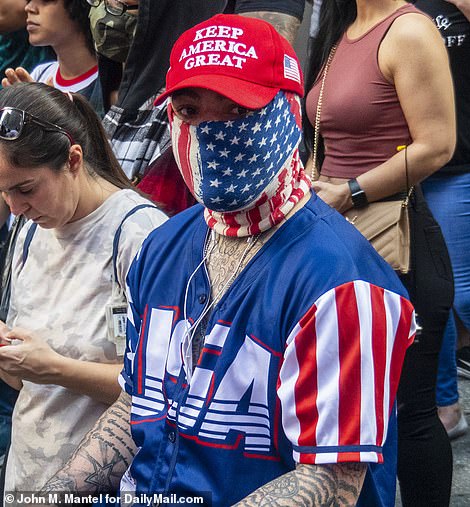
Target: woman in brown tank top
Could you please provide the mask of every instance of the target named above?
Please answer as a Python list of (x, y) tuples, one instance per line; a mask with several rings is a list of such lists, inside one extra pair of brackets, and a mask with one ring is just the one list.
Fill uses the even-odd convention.
[[(346, 2), (323, 0), (319, 33), (313, 41), (306, 82), (307, 87), (305, 135), (308, 149), (312, 150), (315, 116), (324, 66), (333, 45), (337, 46), (325, 80), (321, 112), (320, 133), (322, 140), (320, 176), (313, 186), (319, 197), (341, 212), (403, 192), (407, 186), (403, 154), (397, 151), (398, 146), (407, 145), (408, 185), (415, 185), (444, 165), (451, 157), (455, 143), (455, 121), (452, 82), (445, 48), (432, 21), (403, 0), (359, 0)], [(407, 507), (449, 506), (452, 472), (452, 454), (448, 437), (437, 415), (435, 393), (438, 354), (453, 297), (452, 272), (445, 244), (439, 228), (429, 211), (418, 186), (410, 210), (411, 236), (411, 272), (400, 276), (416, 309), (420, 332), (407, 354), (398, 392), (398, 474), (403, 505)], [(350, 188), (356, 189), (353, 197)]]

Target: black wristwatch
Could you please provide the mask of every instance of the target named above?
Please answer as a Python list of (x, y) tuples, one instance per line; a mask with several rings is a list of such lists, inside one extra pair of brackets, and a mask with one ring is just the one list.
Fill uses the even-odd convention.
[(362, 208), (368, 205), (368, 200), (366, 195), (364, 191), (360, 186), (356, 178), (348, 180), (348, 185), (350, 189), (351, 193), (351, 198), (353, 203), (353, 207), (358, 208)]

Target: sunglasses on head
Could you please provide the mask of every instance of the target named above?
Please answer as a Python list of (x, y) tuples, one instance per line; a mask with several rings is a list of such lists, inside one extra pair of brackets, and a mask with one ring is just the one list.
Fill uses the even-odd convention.
[(51, 132), (58, 132), (64, 134), (70, 141), (71, 145), (75, 144), (71, 135), (58, 125), (42, 120), (31, 114), (23, 110), (6, 106), (5, 108), (0, 109), (0, 139), (11, 141), (19, 139), (22, 133), (24, 125), (28, 123), (33, 123), (41, 127), (44, 131)]

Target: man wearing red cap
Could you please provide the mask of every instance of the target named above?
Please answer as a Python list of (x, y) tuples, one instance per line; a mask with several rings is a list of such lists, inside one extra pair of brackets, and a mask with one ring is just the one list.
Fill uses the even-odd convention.
[(364, 238), (338, 214), (312, 193), (297, 150), (301, 137), (300, 99), (303, 93), (301, 72), (294, 50), (267, 22), (238, 16), (218, 15), (182, 34), (172, 50), (166, 90), (156, 101), (168, 100), (173, 148), (179, 169), (192, 194), (201, 203), (179, 214), (148, 236), (128, 275), (129, 308), (125, 365), (120, 378), (123, 393), (76, 452), (74, 459), (47, 484), (47, 491), (110, 492), (120, 483), (121, 501), (142, 505), (159, 494), (167, 495), (165, 503), (177, 503), (184, 497), (203, 496), (207, 505), (356, 505), (393, 505), (395, 476), (382, 473), (394, 460), (384, 462), (384, 443), (394, 420), (394, 401), (404, 355), (414, 336), (414, 311), (398, 278)]

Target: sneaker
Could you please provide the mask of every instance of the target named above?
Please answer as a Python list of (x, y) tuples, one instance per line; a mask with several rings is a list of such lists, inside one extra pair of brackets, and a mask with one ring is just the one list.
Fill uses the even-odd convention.
[(470, 379), (470, 346), (466, 346), (457, 350), (456, 355), (457, 369), (458, 375), (466, 379)]
[(453, 440), (459, 437), (465, 435), (468, 430), (468, 425), (462, 410), (461, 416), (458, 423), (452, 428), (447, 431), (448, 436), (450, 440)]

